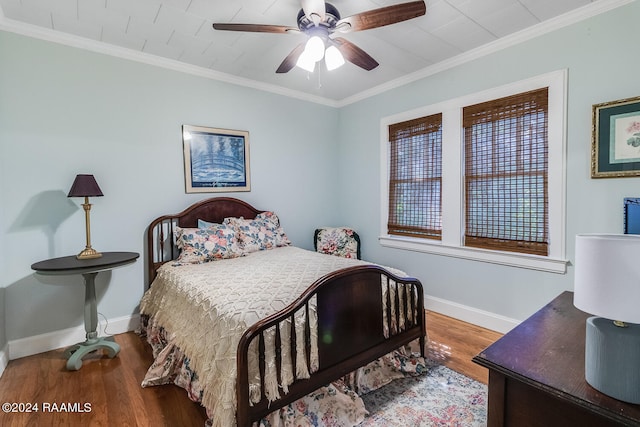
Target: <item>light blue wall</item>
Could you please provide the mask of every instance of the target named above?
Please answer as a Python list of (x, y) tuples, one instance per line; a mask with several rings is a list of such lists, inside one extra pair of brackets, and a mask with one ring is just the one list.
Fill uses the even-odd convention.
[(587, 232), (622, 232), (622, 198), (640, 196), (640, 180), (636, 178), (590, 180), (591, 108), (593, 104), (640, 95), (637, 21), (640, 17), (640, 2), (635, 2), (621, 8), (432, 76), (341, 109), (339, 156), (341, 162), (342, 210), (344, 221), (357, 227), (365, 245), (364, 256), (372, 260), (401, 268), (422, 280), (429, 295), (514, 319), (522, 320), (560, 293), (573, 288), (573, 267), (564, 275), (501, 266), (428, 254), (386, 248), (374, 243), (379, 235), (380, 211), (380, 137), (379, 133), (380, 119), (390, 115), (560, 69), (568, 68), (567, 167), (567, 259), (573, 259), (575, 234)]
[(6, 330), (5, 326), (6, 322), (5, 317), (5, 297), (4, 299), (5, 292), (5, 288), (0, 287), (0, 351), (3, 351), (7, 342), (6, 337)]
[[(336, 180), (324, 167), (335, 158), (338, 137), (335, 128), (337, 109), (146, 65), (0, 31), (0, 202), (0, 239), (3, 248), (0, 302), (0, 319), (6, 318), (6, 328), (0, 327), (0, 350), (11, 340), (83, 325), (83, 291), (81, 276), (45, 277), (34, 274), (29, 265), (40, 260), (77, 253), (85, 246), (84, 215), (79, 200), (65, 197), (77, 173), (94, 174), (105, 196), (91, 199), (92, 246), (99, 251), (143, 251), (145, 225), (161, 214), (179, 211), (189, 204), (215, 194), (185, 194), (181, 125), (188, 124), (250, 131), (252, 192), (226, 194), (244, 199), (258, 208), (277, 211), (291, 240), (298, 246), (311, 248), (313, 231), (318, 224), (333, 222)], [(145, 262), (141, 259), (136, 264), (97, 275), (99, 311), (110, 319), (134, 314), (143, 291)]]
[[(563, 68), (569, 69), (567, 192), (567, 258), (572, 259), (574, 234), (581, 232), (620, 232), (622, 227), (621, 199), (640, 195), (640, 182), (637, 178), (590, 180), (591, 104), (640, 95), (638, 82), (637, 29), (640, 4), (635, 2), (617, 10), (340, 109), (336, 109), (2, 32), (0, 38), (0, 195), (0, 317), (0, 350), (11, 340), (82, 325), (83, 292), (80, 277), (45, 278), (34, 275), (29, 265), (43, 259), (77, 253), (84, 245), (84, 219), (79, 200), (65, 198), (76, 173), (94, 173), (106, 196), (92, 199), (92, 245), (100, 251), (143, 251), (144, 227), (159, 214), (177, 211), (206, 195), (185, 195), (180, 125), (189, 124), (250, 130), (252, 192), (233, 194), (260, 208), (276, 210), (295, 245), (310, 248), (313, 229), (319, 225), (346, 224), (357, 228), (362, 237), (364, 258), (396, 266), (421, 279), (430, 295), (511, 318), (523, 319), (563, 290), (572, 288), (573, 272), (559, 275), (384, 248), (377, 243), (380, 219), (379, 128), (382, 117)], [(144, 285), (144, 261), (98, 276), (99, 309), (108, 319), (135, 313)], [(336, 174), (326, 172), (326, 164), (337, 164)]]

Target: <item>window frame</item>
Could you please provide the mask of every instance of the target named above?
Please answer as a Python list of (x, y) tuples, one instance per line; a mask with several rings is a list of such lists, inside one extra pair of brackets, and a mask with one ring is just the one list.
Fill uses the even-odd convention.
[[(568, 261), (565, 259), (566, 249), (566, 123), (567, 69), (548, 73), (527, 79), (385, 117), (380, 120), (381, 178), (381, 216), (379, 241), (382, 246), (530, 269), (565, 274)], [(464, 130), (462, 124), (462, 112), (464, 107), (544, 87), (549, 87), (548, 133), (549, 146), (548, 161), (549, 238), (549, 252), (547, 256), (501, 251), (464, 246)], [(437, 240), (388, 235), (387, 231), (389, 184), (389, 125), (442, 112), (442, 240)]]

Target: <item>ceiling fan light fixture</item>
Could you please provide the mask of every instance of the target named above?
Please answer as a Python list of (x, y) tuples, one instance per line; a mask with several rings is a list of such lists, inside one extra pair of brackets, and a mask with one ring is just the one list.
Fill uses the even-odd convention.
[(308, 55), (304, 52), (299, 57), (296, 63), (296, 66), (305, 70), (311, 73), (314, 72), (316, 61), (314, 60)]
[[(347, 33), (378, 28), (402, 22), (425, 15), (426, 11), (426, 0), (415, 0), (374, 9), (354, 14), (343, 18), (336, 7), (324, 0), (295, 0), (300, 2), (302, 7), (297, 14), (297, 29), (289, 26), (268, 24), (212, 23), (215, 30), (238, 31), (260, 33), (277, 33), (281, 34), (294, 33), (306, 35), (309, 39), (300, 43), (287, 55), (277, 69), (276, 73), (287, 73), (297, 65), (311, 72), (315, 69), (315, 63), (321, 61), (326, 56), (330, 57), (324, 62), (328, 69), (335, 69), (347, 61), (367, 71), (371, 71), (380, 64), (364, 51), (353, 43), (341, 37), (336, 37), (336, 33)], [(337, 52), (333, 49), (325, 50), (327, 46), (336, 46)]]
[(324, 53), (325, 49), (324, 43), (319, 36), (311, 36), (307, 42), (302, 56), (306, 56), (315, 62), (320, 61), (324, 57)]
[(329, 71), (336, 69), (343, 65), (344, 65), (345, 61), (343, 56), (341, 53), (336, 47), (332, 45), (327, 48), (325, 52), (325, 60), (326, 66)]
[(325, 10), (326, 8), (324, 0), (301, 0), (301, 4), (304, 15), (317, 26), (324, 20), (325, 16)]
[(315, 26), (317, 27), (322, 21), (322, 17), (315, 13), (311, 15), (311, 19), (314, 25)]

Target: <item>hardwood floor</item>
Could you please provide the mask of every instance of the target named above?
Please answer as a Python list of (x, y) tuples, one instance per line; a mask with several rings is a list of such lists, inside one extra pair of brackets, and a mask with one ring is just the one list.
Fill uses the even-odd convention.
[(488, 383), (488, 370), (472, 362), (472, 358), (502, 336), (502, 334), (433, 312), (427, 311), (427, 329), (429, 336), (429, 345), (428, 356), (446, 366), (469, 377), (486, 384)]
[[(115, 335), (115, 339), (121, 347), (121, 351), (115, 359), (108, 359), (99, 352), (85, 357), (83, 367), (78, 371), (66, 371), (63, 349), (56, 350), (10, 361), (0, 380), (0, 404), (13, 403), (22, 405), (15, 408), (21, 412), (0, 413), (0, 427), (47, 426), (203, 426), (206, 419), (205, 410), (199, 405), (189, 400), (185, 391), (173, 385), (143, 388), (140, 384), (152, 359), (150, 347), (134, 333)], [(430, 342), (429, 356), (440, 361), (447, 366), (479, 381), (487, 382), (488, 375), (486, 369), (472, 363), (471, 358), (502, 335), (432, 312), (427, 312), (427, 323)], [(30, 407), (34, 412), (23, 412)]]

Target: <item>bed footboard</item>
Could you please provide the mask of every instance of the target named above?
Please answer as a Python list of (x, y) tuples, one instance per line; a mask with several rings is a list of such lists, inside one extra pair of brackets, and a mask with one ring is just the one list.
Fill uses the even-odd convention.
[[(293, 303), (279, 312), (251, 326), (243, 335), (238, 345), (237, 360), (237, 426), (248, 426), (270, 413), (414, 340), (419, 339), (421, 352), (424, 357), (426, 332), (423, 286), (417, 279), (398, 277), (378, 266), (368, 265), (338, 270), (319, 279)], [(279, 388), (280, 399), (270, 401), (265, 390), (265, 335), (268, 330), (275, 331), (275, 362), (278, 384), (280, 384), (283, 370), (281, 348), (289, 348), (293, 372), (296, 372), (296, 359), (302, 347), (307, 366), (311, 366), (312, 352), (310, 312), (314, 306), (317, 317), (317, 370), (311, 373), (309, 378), (295, 379), (286, 392)], [(258, 392), (260, 396), (257, 403), (250, 404), (249, 363), (249, 351), (255, 351), (257, 341), (260, 384)], [(303, 333), (290, 325), (295, 325), (296, 315), (302, 310), (304, 314)], [(288, 332), (289, 345), (282, 346), (284, 327)]]

